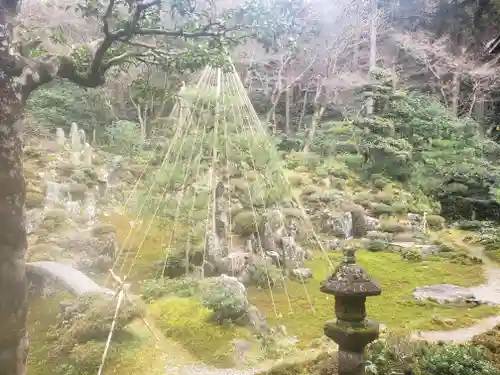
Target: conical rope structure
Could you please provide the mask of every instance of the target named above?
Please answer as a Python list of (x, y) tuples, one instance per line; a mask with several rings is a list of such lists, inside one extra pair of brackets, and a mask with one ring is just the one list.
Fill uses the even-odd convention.
[[(127, 302), (125, 283), (130, 279), (152, 227), (163, 223), (162, 236), (157, 260), (162, 262), (155, 275), (158, 279), (164, 276), (171, 262), (182, 260), (185, 276), (203, 278), (223, 273), (241, 280), (250, 265), (259, 264), (264, 271), (270, 299), (276, 318), (282, 314), (277, 308), (272, 290), (277, 278), (271, 274), (270, 267), (280, 270), (280, 279), (288, 303), (289, 313), (293, 313), (293, 306), (285, 280), (293, 269), (300, 268), (306, 254), (295, 241), (295, 234), (312, 248), (321, 252), (331, 271), (335, 268), (309, 218), (298, 194), (289, 182), (280, 155), (251, 103), (240, 77), (232, 63), (228, 68), (205, 67), (195, 85), (183, 85), (170, 116), (166, 119), (164, 132), (169, 140), (163, 151), (161, 163), (152, 171), (151, 160), (157, 154), (159, 145), (151, 152), (151, 156), (120, 212), (135, 211), (135, 219), (127, 235), (120, 245), (108, 278), (118, 284), (115, 322), (121, 306)], [(113, 333), (114, 323), (110, 331), (98, 375), (102, 374)], [(315, 310), (302, 275), (298, 273), (295, 282), (302, 283), (311, 312)], [(138, 242), (133, 251), (129, 251), (127, 245)]]

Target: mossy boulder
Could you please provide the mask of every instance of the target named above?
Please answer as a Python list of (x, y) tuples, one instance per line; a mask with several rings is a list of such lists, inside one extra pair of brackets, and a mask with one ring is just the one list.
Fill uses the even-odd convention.
[(58, 246), (53, 244), (36, 244), (29, 247), (27, 251), (27, 256), (30, 262), (41, 261), (52, 261), (57, 259), (63, 254), (64, 250)]
[(302, 196), (309, 196), (314, 194), (320, 191), (321, 189), (320, 187), (313, 185), (307, 185), (303, 187), (301, 193)]
[[(99, 349), (101, 354), (113, 322), (116, 308), (116, 300), (105, 298), (99, 294), (87, 294), (80, 297), (75, 301), (65, 303), (57, 324), (50, 328), (47, 338), (50, 358), (65, 358), (70, 369), (76, 367), (81, 371), (96, 372), (100, 364)], [(115, 322), (115, 336), (120, 336), (126, 326), (135, 319), (139, 318), (143, 313), (141, 308), (136, 305), (125, 304)], [(113, 350), (109, 355), (113, 357)]]
[(93, 236), (98, 237), (112, 233), (116, 233), (116, 228), (114, 225), (106, 223), (99, 223), (101, 224), (97, 224), (92, 227), (91, 232)]
[(45, 211), (43, 220), (40, 226), (44, 229), (51, 230), (56, 230), (64, 228), (68, 223), (69, 218), (67, 210), (55, 208)]
[(475, 231), (479, 230), (484, 226), (482, 222), (477, 220), (462, 220), (457, 223), (458, 230), (459, 229), (464, 230)]

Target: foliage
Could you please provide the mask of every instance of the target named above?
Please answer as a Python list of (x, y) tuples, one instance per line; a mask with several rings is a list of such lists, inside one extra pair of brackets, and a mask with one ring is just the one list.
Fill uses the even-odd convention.
[[(457, 194), (456, 187), (460, 188), (461, 184), (448, 184), (456, 178), (494, 191), (497, 186), (500, 169), (495, 163), (500, 152), (500, 146), (483, 137), (479, 130), (480, 126), (471, 119), (454, 117), (435, 97), (420, 93), (402, 90), (382, 80), (376, 87), (375, 97), (378, 101), (376, 115), (371, 118), (357, 118), (352, 120), (324, 122), (319, 129), (311, 147), (314, 153), (307, 156), (307, 161), (298, 159), (293, 151), (287, 158), (287, 167), (292, 169), (302, 164), (309, 169), (320, 164), (319, 155), (334, 157), (337, 163), (342, 160), (351, 173), (356, 172), (366, 177), (376, 175), (383, 178), (377, 183), (382, 187), (384, 178), (404, 183), (415, 194), (436, 197), (440, 194)], [(280, 142), (279, 147), (284, 150), (300, 150), (303, 146), (303, 137), (299, 133), (293, 141), (289, 138)], [(387, 207), (387, 202), (377, 202), (369, 208), (379, 214), (392, 213), (393, 209)], [(469, 189), (468, 196), (474, 193), (469, 185), (464, 185), (460, 191)], [(479, 197), (483, 199), (491, 199), (486, 193), (482, 192)]]
[(474, 374), (491, 375), (499, 375), (499, 370), (488, 359), (481, 347), (473, 345), (455, 345), (451, 344), (433, 345), (412, 341), (405, 337), (399, 337), (391, 333), (380, 339), (369, 345), (368, 350), (368, 358), (366, 366), (367, 375), (380, 375), (394, 373), (404, 373), (409, 372), (420, 375), (470, 375)]
[(55, 81), (51, 84), (44, 87), (38, 90), (31, 95), (26, 105), (26, 113), (32, 117), (42, 126), (48, 128), (53, 132), (59, 127), (64, 129), (68, 135), (71, 123), (76, 122), (80, 128), (84, 129), (88, 135), (92, 134), (93, 129), (98, 128), (102, 128), (107, 125), (108, 117), (107, 110), (99, 99), (99, 92), (94, 89), (86, 90), (70, 82)]
[(163, 297), (174, 296), (182, 298), (188, 298), (197, 295), (199, 291), (199, 283), (197, 280), (189, 278), (178, 278), (174, 279), (161, 278), (157, 279), (146, 280), (141, 283), (141, 296), (145, 301), (150, 302), (163, 298)]
[(262, 264), (254, 264), (249, 267), (250, 279), (251, 284), (261, 288), (278, 287), (278, 288), (283, 287), (284, 279), (282, 270), (275, 266), (271, 264), (266, 265)]
[(108, 151), (128, 157), (136, 156), (141, 150), (145, 143), (145, 141), (141, 136), (138, 124), (130, 121), (122, 120), (114, 121), (108, 126), (104, 130), (105, 147)]
[(488, 361), (482, 349), (473, 345), (458, 346), (450, 345), (437, 346), (426, 348), (418, 362), (419, 369), (423, 375), (498, 375), (500, 372), (492, 363)]
[(366, 371), (367, 375), (382, 375), (394, 373), (403, 373), (415, 369), (416, 356), (422, 345), (417, 342), (410, 341), (409, 338), (403, 336), (401, 337), (390, 332), (381, 338), (370, 344), (367, 349)]
[(492, 362), (496, 364), (497, 368), (500, 364), (500, 326), (497, 325), (492, 329), (482, 334), (477, 335), (472, 339), (472, 343), (477, 346), (484, 348), (485, 352)]
[(243, 285), (236, 280), (223, 275), (223, 276), (215, 278), (209, 278), (202, 281), (201, 288), (201, 300), (204, 306), (214, 311), (213, 319), (217, 322), (222, 322), (226, 320), (235, 321), (246, 313), (249, 306), (245, 288)]

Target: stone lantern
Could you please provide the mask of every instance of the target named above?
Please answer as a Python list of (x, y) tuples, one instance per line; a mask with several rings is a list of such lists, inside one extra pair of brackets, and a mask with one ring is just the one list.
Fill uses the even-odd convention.
[(337, 319), (327, 321), (324, 328), (324, 334), (339, 345), (338, 358), (338, 375), (365, 375), (365, 347), (371, 342), (377, 339), (379, 335), (379, 323), (366, 319), (366, 297), (380, 295), (381, 291), (380, 285), (371, 279), (363, 268), (356, 263), (355, 250), (349, 249), (344, 251), (344, 259), (331, 276), (323, 282), (320, 289), (323, 293), (335, 295), (335, 314)]

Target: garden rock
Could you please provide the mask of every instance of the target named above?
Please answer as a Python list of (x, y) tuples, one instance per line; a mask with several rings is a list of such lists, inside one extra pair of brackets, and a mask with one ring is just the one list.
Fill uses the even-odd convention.
[(308, 268), (296, 268), (291, 271), (291, 276), (295, 278), (295, 279), (302, 280), (309, 279), (313, 277), (313, 273), (312, 269)]
[(440, 304), (453, 303), (471, 303), (480, 304), (481, 302), (477, 300), (472, 290), (471, 289), (450, 284), (438, 284), (438, 285), (419, 287), (414, 290), (413, 295), (417, 300), (429, 300), (434, 301)]

